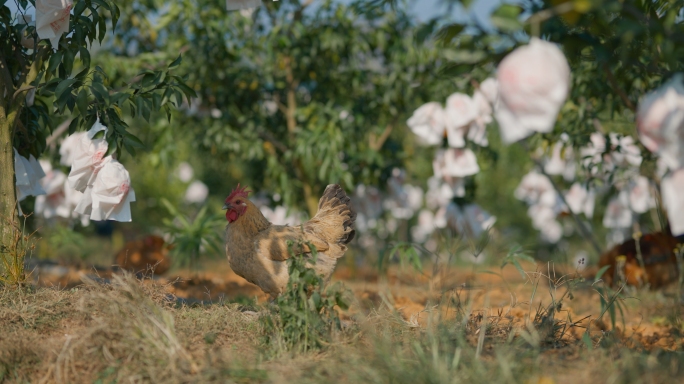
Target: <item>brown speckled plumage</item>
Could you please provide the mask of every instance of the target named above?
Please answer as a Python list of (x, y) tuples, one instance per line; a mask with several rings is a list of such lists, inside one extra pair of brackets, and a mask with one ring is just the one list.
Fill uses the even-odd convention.
[(599, 261), (599, 267), (610, 266), (603, 275), (603, 279), (609, 284), (617, 283), (615, 279), (615, 269), (617, 256), (626, 256), (624, 272), (627, 284), (637, 286), (643, 284), (647, 281), (652, 288), (659, 288), (677, 280), (678, 272), (674, 249), (680, 242), (670, 233), (669, 228), (662, 232), (651, 233), (643, 235), (639, 242), (645, 269), (642, 269), (637, 259), (637, 249), (635, 240), (631, 239), (615, 246), (610, 250), (602, 255)]
[(275, 299), (286, 287), (289, 278), (287, 260), (290, 256), (287, 243), (291, 240), (295, 245), (293, 251), (298, 254), (311, 255), (307, 243), (313, 244), (319, 253), (313, 268), (326, 279), (332, 274), (338, 258), (342, 257), (347, 249), (347, 245), (353, 238), (355, 233), (353, 226), (356, 216), (350, 205), (350, 200), (340, 186), (331, 184), (326, 189), (319, 203), (317, 214), (310, 220), (298, 226), (272, 225), (254, 204), (245, 199), (246, 211), (235, 221), (227, 225), (225, 234), (226, 252), (230, 265), (234, 272), (259, 287)]

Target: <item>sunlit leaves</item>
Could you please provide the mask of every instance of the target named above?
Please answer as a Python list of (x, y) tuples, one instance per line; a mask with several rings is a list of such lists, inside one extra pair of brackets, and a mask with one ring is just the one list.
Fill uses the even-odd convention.
[[(359, 182), (377, 182), (383, 174), (402, 161), (401, 132), (411, 110), (438, 87), (446, 97), (448, 85), (434, 77), (439, 56), (436, 49), (416, 43), (417, 28), (405, 13), (405, 9), (380, 2), (376, 4), (383, 12), (358, 14), (348, 7), (334, 2), (317, 4), (298, 16), (297, 8), (304, 2), (285, 1), (260, 7), (253, 15), (229, 14), (213, 5), (183, 1), (165, 6), (152, 2), (121, 5), (127, 16), (121, 21), (122, 25), (144, 29), (141, 33), (129, 34), (115, 43), (123, 50), (130, 46), (138, 47), (140, 58), (162, 49), (173, 60), (179, 51), (183, 52), (183, 68), (189, 68), (186, 87), (179, 84), (178, 91), (167, 89), (161, 98), (179, 104), (186, 100), (194, 102), (179, 119), (188, 129), (200, 151), (212, 151), (217, 157), (235, 159), (248, 164), (252, 188), (266, 188), (281, 195), (285, 205), (304, 205), (303, 190), (305, 184), (317, 195), (329, 182), (341, 183), (349, 189)], [(160, 12), (160, 23), (152, 26), (140, 14)], [(145, 100), (140, 100), (134, 107), (138, 116), (145, 111)], [(151, 30), (168, 37), (163, 40), (151, 40)], [(139, 82), (146, 85), (154, 78), (150, 75)], [(133, 76), (121, 69), (122, 77)], [(434, 30), (425, 30), (426, 36), (434, 34)]]
[(492, 24), (497, 28), (504, 32), (512, 32), (522, 28), (522, 24), (519, 19), (522, 9), (520, 6), (509, 4), (501, 4), (492, 14), (490, 19)]
[(220, 254), (221, 242), (220, 229), (226, 221), (219, 215), (208, 212), (208, 206), (203, 206), (197, 214), (192, 218), (183, 214), (167, 200), (162, 198), (161, 201), (167, 210), (170, 216), (163, 221), (166, 229), (172, 235), (173, 239), (174, 249), (172, 250), (174, 263), (179, 266), (188, 266), (195, 267), (200, 255), (204, 248), (208, 248), (214, 251), (208, 254)]
[[(181, 63), (180, 55), (163, 69), (147, 69), (131, 78), (110, 78), (100, 66), (92, 67), (91, 49), (94, 42), (102, 43), (109, 27), (113, 34), (120, 16), (119, 4), (108, 0), (75, 0), (70, 26), (70, 32), (62, 36), (57, 50), (42, 49), (44, 62), (36, 79), (32, 84), (41, 98), (23, 114), (29, 120), (23, 124), (33, 129), (15, 137), (15, 147), (26, 148), (37, 157), (45, 147), (45, 135), (40, 130), (51, 131), (55, 116), (70, 116), (69, 133), (82, 129), (89, 129), (98, 118), (109, 127), (107, 138), (110, 152), (116, 152), (120, 157), (122, 148), (133, 155), (136, 149), (144, 147), (143, 143), (127, 130), (126, 113), (132, 117), (140, 116), (149, 121), (156, 111), (164, 111), (169, 120), (171, 116), (171, 106), (177, 108), (185, 101), (197, 95), (176, 73)], [(19, 71), (18, 55), (6, 55), (13, 70)], [(11, 24), (7, 18), (13, 17), (3, 4), (0, 15), (7, 25)], [(24, 50), (21, 59), (29, 63), (37, 57)], [(36, 29), (30, 26), (27, 33), (34, 34)], [(10, 32), (2, 29), (3, 34)]]

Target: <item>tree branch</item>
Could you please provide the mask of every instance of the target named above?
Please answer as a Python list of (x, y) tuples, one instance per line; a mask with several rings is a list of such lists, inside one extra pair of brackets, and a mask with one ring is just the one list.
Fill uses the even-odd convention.
[(292, 58), (288, 56), (284, 58), (285, 64), (285, 72), (287, 88), (286, 95), (287, 99), (286, 102), (287, 108), (285, 113), (286, 115), (287, 125), (288, 131), (291, 136), (294, 134), (296, 127), (296, 120), (295, 118), (297, 105), (296, 100), (296, 89), (297, 85), (294, 76), (292, 66)]
[[(579, 217), (570, 207), (566, 200), (564, 195), (558, 186), (550, 176), (546, 172), (543, 165), (540, 161), (534, 158), (531, 158), (537, 167), (540, 173), (548, 179), (563, 203), (567, 208), (570, 214), (573, 218), (577, 228), (582, 236), (591, 243), (600, 258), (602, 250), (598, 242), (591, 231), (587, 229)], [(526, 143), (521, 142), (522, 146), (527, 152), (532, 153)]]
[(47, 45), (41, 45), (36, 53), (35, 58), (28, 70), (21, 76), (19, 84), (23, 87), (28, 85), (34, 80), (35, 80), (43, 65), (43, 61), (46, 55), (50, 49)]
[(375, 134), (370, 134), (369, 144), (370, 148), (375, 151), (379, 151), (389, 137), (393, 129), (393, 125), (388, 124), (378, 138)]
[(42, 45), (36, 53), (35, 58), (28, 71), (25, 72), (20, 79), (19, 84), (19, 92), (14, 93), (7, 109), (7, 120), (12, 131), (12, 136), (16, 125), (18, 116), (25, 103), (25, 97), (16, 97), (31, 89), (29, 84), (36, 79), (43, 65), (43, 61), (50, 48), (46, 45)]
[(46, 140), (46, 144), (47, 146), (51, 146), (63, 133), (67, 131), (72, 120), (73, 119), (67, 119), (56, 128), (52, 133)]
[(607, 63), (603, 63), (603, 68), (611, 85), (615, 92), (617, 92), (620, 97), (626, 106), (631, 110), (635, 112), (636, 111), (636, 107), (628, 97), (624, 90), (620, 87), (615, 78)]
[(9, 105), (12, 99), (11, 96), (14, 90), (14, 86), (10, 72), (6, 62), (4, 56), (0, 55), (0, 108), (6, 109)]
[(276, 139), (271, 133), (264, 131), (258, 133), (258, 136), (264, 140), (270, 143), (281, 152), (285, 153), (288, 149), (286, 145)]
[(273, 97), (277, 107), (280, 112), (284, 114), (287, 114), (287, 108), (281, 101), (280, 103), (280, 98), (278, 94), (274, 94)]

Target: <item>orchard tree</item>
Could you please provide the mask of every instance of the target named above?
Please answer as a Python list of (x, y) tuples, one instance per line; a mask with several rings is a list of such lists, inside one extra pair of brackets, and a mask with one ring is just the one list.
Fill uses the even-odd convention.
[(197, 148), (220, 158), (227, 169), (236, 160), (250, 165), (250, 180), (239, 180), (255, 188), (281, 194), (286, 205), (302, 208), (314, 215), (321, 192), (329, 182), (342, 182), (348, 190), (360, 182), (376, 184), (410, 155), (405, 150), (405, 122), (415, 106), (436, 94), (447, 95), (454, 83), (439, 79), (440, 54), (433, 44), (422, 44), (416, 39), (421, 29), (402, 6), (380, 12), (359, 13), (358, 8), (333, 1), (266, 1), (252, 12), (231, 12), (226, 17), (224, 0), (166, 2), (154, 1), (127, 1), (119, 4), (127, 15), (120, 22), (132, 31), (115, 42), (121, 51), (134, 47), (138, 54), (184, 51), (184, 64), (191, 68), (187, 82), (197, 92), (199, 100), (189, 112), (176, 120), (188, 129)]
[[(475, 22), (454, 23), (440, 29), (435, 28), (431, 32), (436, 41), (452, 53), (448, 55), (443, 70), (455, 78), (472, 80), (473, 89), (486, 76), (492, 76), (503, 58), (518, 47), (528, 44), (531, 37), (538, 37), (559, 45), (569, 63), (572, 81), (569, 94), (550, 132), (534, 135), (522, 142), (522, 146), (532, 155), (538, 148), (549, 148), (565, 134), (569, 140), (563, 145), (579, 149), (587, 145), (593, 133), (598, 133), (610, 140), (610, 134), (630, 135), (639, 144), (644, 160), (637, 171), (658, 185), (660, 181), (656, 169), (654, 156), (639, 143), (636, 127), (636, 110), (643, 96), (684, 70), (684, 48), (681, 43), (684, 30), (682, 15), (684, 2), (676, 0), (612, 0), (590, 1), (564, 0), (545, 0), (541, 1), (523, 1), (516, 4), (502, 4), (491, 14), (491, 26), (482, 26)], [(604, 178), (587, 173), (585, 181), (606, 190), (614, 190), (615, 172)], [(593, 220), (600, 222), (609, 195), (605, 195)], [(472, 1), (447, 0), (446, 2), (467, 8)], [(559, 177), (550, 177), (562, 188), (563, 180)], [(654, 220), (653, 227), (657, 228), (663, 224), (662, 220)], [(489, 191), (496, 190), (496, 185), (487, 185), (484, 189)], [(376, 6), (396, 3), (377, 1)], [(612, 150), (614, 144), (605, 146), (606, 153)], [(488, 73), (484, 74), (475, 68), (484, 68)]]
[[(35, 0), (17, 0), (11, 9), (7, 0), (0, 8), (0, 242), (3, 259), (17, 252), (16, 234), (21, 234), (17, 221), (17, 197), (15, 191), (14, 147), (24, 157), (32, 155), (38, 158), (46, 148), (46, 138), (52, 134), (59, 134), (64, 132), (54, 132), (55, 126), (70, 118), (67, 134), (80, 130), (87, 130), (98, 120), (108, 128), (106, 139), (109, 145), (108, 154), (115, 154), (120, 158), (124, 149), (131, 154), (145, 145), (129, 131), (123, 115), (138, 116), (149, 119), (152, 111), (163, 110), (170, 119), (171, 108), (196, 95), (174, 71), (182, 61), (177, 52), (171, 64), (136, 72), (132, 77), (113, 81), (102, 68), (91, 64), (91, 52), (102, 44), (108, 30), (115, 35), (121, 14), (117, 2), (106, 0), (74, 0), (66, 32), (59, 31), (55, 40), (40, 39), (30, 15), (36, 7)], [(71, 2), (47, 1), (38, 1), (39, 7), (47, 3), (66, 4)]]

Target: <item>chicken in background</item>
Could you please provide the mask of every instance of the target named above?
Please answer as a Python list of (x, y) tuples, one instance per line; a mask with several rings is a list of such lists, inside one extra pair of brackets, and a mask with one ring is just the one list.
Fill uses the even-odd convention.
[(268, 221), (257, 207), (247, 199), (249, 191), (239, 186), (225, 199), (226, 217), (229, 223), (226, 228), (225, 239), (226, 254), (231, 268), (235, 273), (258, 286), (273, 299), (280, 295), (286, 288), (289, 278), (287, 261), (290, 257), (288, 250), (288, 242), (292, 242), (292, 251), (296, 254), (302, 254), (311, 259), (311, 250), (308, 244), (313, 244), (318, 253), (315, 261), (311, 266), (316, 272), (327, 280), (331, 275), (339, 258), (343, 256), (347, 249), (347, 245), (354, 238), (355, 232), (353, 226), (357, 215), (352, 208), (350, 199), (339, 185), (332, 184), (327, 186), (319, 202), (317, 214), (310, 220), (297, 226), (275, 225)]
[(136, 273), (141, 272), (154, 271), (154, 274), (159, 275), (163, 274), (168, 271), (171, 265), (169, 254), (170, 246), (166, 244), (162, 237), (154, 235), (150, 235), (141, 240), (131, 241), (125, 244), (124, 248), (119, 251), (115, 258), (115, 264), (122, 268)]
[[(636, 239), (630, 239), (621, 244), (617, 245), (602, 255), (599, 261), (599, 268), (609, 266), (602, 278), (610, 285), (618, 285), (618, 276), (615, 271), (619, 273), (621, 269), (627, 285), (640, 286), (648, 283), (651, 288), (659, 288), (677, 280), (678, 276), (677, 262), (674, 250), (682, 241), (671, 234), (669, 228), (662, 232), (657, 232), (643, 235), (638, 240), (644, 265), (644, 269), (640, 265), (637, 254)], [(624, 265), (620, 268), (616, 269), (616, 265)]]

